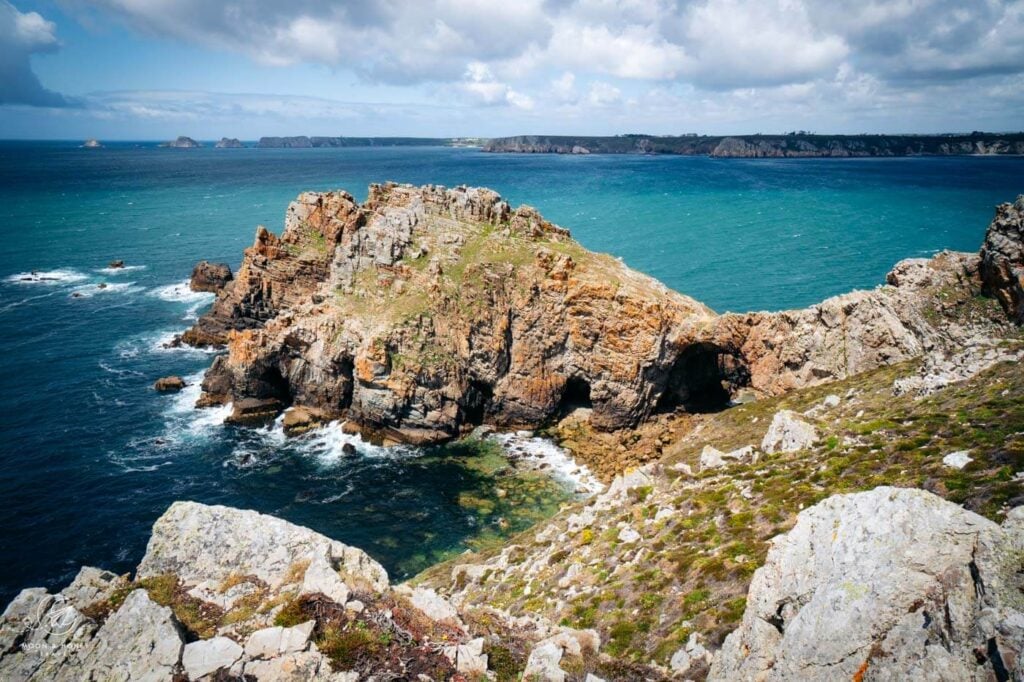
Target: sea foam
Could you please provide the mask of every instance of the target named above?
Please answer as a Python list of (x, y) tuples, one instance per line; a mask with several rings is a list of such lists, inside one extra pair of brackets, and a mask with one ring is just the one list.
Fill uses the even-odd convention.
[(46, 271), (34, 271), (18, 273), (7, 277), (5, 281), (9, 283), (24, 284), (60, 285), (78, 282), (88, 279), (88, 275), (72, 269), (65, 268)]
[(551, 441), (544, 438), (537, 437), (528, 431), (513, 432), (492, 434), (488, 436), (502, 445), (509, 457), (530, 468), (547, 472), (556, 480), (562, 483), (578, 494), (595, 494), (604, 490), (604, 486), (592, 473), (588, 468), (575, 462), (568, 452)]

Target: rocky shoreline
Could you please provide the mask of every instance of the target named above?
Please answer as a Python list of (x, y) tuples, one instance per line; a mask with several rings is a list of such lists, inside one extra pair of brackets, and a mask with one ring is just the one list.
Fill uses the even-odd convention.
[(855, 679), (1011, 680), (1024, 678), (1024, 356), (1021, 321), (1024, 275), (1024, 197), (998, 207), (979, 254), (951, 253), (900, 262), (876, 290), (846, 294), (800, 311), (722, 316), (603, 255), (591, 254), (529, 207), (512, 208), (489, 190), (379, 185), (362, 205), (344, 193), (304, 194), (290, 206), (281, 238), (261, 227), (238, 272), (205, 262), (196, 268), (195, 287), (219, 292), (213, 307), (183, 338), (191, 344), (227, 344), (204, 378), (202, 404), (230, 403), (239, 423), (275, 418), (284, 407), (305, 410), (311, 422), (344, 416), (386, 441), (424, 442), (453, 437), (482, 424), (541, 426), (611, 483), (497, 549), (458, 556), (399, 586), (364, 552), (272, 516), (178, 501), (156, 523), (146, 553), (133, 576), (86, 568), (60, 593), (23, 589), (0, 617), (0, 678), (20, 680), (508, 680)]

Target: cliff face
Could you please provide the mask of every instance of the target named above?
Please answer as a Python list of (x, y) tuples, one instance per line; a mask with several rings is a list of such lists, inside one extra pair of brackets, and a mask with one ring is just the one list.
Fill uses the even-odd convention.
[[(285, 230), (280, 239), (261, 227), (233, 283), (227, 286), (210, 311), (183, 339), (191, 344), (228, 343), (229, 354), (217, 360), (204, 381), (205, 401), (233, 401), (244, 409), (296, 404), (346, 418), (399, 439), (417, 442), (447, 438), (483, 421), (506, 426), (535, 425), (576, 407), (592, 408), (591, 421), (601, 429), (631, 426), (661, 406), (728, 399), (713, 371), (715, 359), (700, 343), (714, 317), (712, 311), (605, 256), (589, 253), (529, 207), (513, 209), (490, 190), (372, 186), (367, 202), (359, 206), (348, 193), (304, 194), (289, 207)], [(679, 365), (696, 367), (695, 372), (671, 372)]]
[[(995, 288), (1010, 291), (993, 273), (1011, 272), (1018, 232), (1003, 243), (992, 235), (989, 261), (1002, 264), (981, 272), (977, 255), (947, 253), (898, 263), (882, 288), (836, 297), (804, 310), (722, 316), (605, 256), (588, 252), (529, 207), (514, 209), (490, 190), (378, 185), (361, 206), (345, 192), (304, 194), (289, 206), (281, 238), (260, 227), (235, 280), (224, 287), (209, 313), (181, 338), (192, 345), (227, 345), (229, 353), (217, 359), (204, 380), (201, 405), (233, 402), (236, 421), (265, 420), (289, 405), (306, 407), (316, 419), (342, 418), (391, 440), (424, 442), (450, 438), (481, 422), (510, 427), (536, 426), (557, 421), (580, 407), (590, 428), (623, 433), (658, 413), (719, 410), (743, 388), (764, 396), (843, 377), (938, 350), (975, 345), (1006, 322), (988, 308), (971, 306), (989, 278)], [(611, 442), (612, 451), (629, 444)]]
[(1020, 196), (1013, 204), (1006, 203), (997, 207), (997, 214), (987, 233), (981, 252), (981, 270), (985, 283), (985, 293), (997, 298), (1008, 315), (1018, 323), (1024, 323), (1024, 196)]

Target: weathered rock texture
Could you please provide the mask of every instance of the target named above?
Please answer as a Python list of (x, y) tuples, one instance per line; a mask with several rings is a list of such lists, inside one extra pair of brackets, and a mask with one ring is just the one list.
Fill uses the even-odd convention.
[(664, 404), (687, 404), (692, 401), (727, 399), (714, 368), (715, 358), (698, 341), (713, 319), (712, 311), (607, 257), (586, 252), (562, 230), (526, 207), (513, 209), (491, 190), (376, 185), (362, 206), (346, 193), (304, 194), (289, 207), (282, 238), (259, 228), (254, 246), (247, 250), (236, 280), (223, 291), (211, 310), (183, 339), (192, 344), (228, 343), (229, 354), (217, 360), (204, 381), (207, 401), (260, 400), (276, 407), (294, 403), (346, 418), (399, 439), (417, 442), (451, 437), (484, 420), (503, 425), (535, 425), (575, 405), (593, 407), (591, 421), (601, 429), (633, 426)]
[(191, 291), (217, 293), (234, 278), (228, 264), (218, 263), (211, 263), (207, 261), (201, 261), (194, 267), (190, 280), (190, 287)]
[(987, 233), (981, 252), (981, 269), (985, 282), (986, 293), (997, 298), (1009, 316), (1019, 323), (1024, 323), (1024, 195), (1020, 195), (1014, 203), (1005, 203), (998, 206), (996, 216)]
[(1024, 509), (1014, 509), (1002, 527), (925, 491), (881, 487), (869, 492), (834, 496), (801, 513), (793, 530), (774, 540), (765, 565), (755, 573), (741, 627), (727, 638), (712, 666), (709, 680), (876, 680), (897, 679), (964, 680), (1019, 679), (1024, 675), (1024, 579), (1021, 551), (1024, 547)]
[(801, 311), (721, 315), (606, 256), (590, 253), (528, 206), (515, 209), (486, 189), (398, 186), (372, 185), (367, 201), (360, 205), (346, 192), (303, 194), (289, 206), (281, 238), (260, 227), (235, 280), (223, 288), (211, 311), (181, 338), (192, 345), (228, 345), (229, 354), (218, 358), (204, 379), (202, 405), (234, 402), (233, 422), (246, 423), (267, 420), (289, 405), (314, 409), (324, 419), (343, 417), (388, 440), (424, 442), (454, 437), (485, 420), (500, 426), (537, 426), (586, 406), (590, 426), (602, 431), (631, 428), (656, 413), (681, 409), (700, 412), (724, 407), (736, 389), (748, 386), (760, 395), (773, 395), (928, 354), (937, 356), (983, 342), (1006, 322), (988, 307), (971, 305), (986, 286), (994, 293), (1007, 290), (998, 273), (1011, 272), (1022, 248), (1020, 230), (1004, 229), (1011, 211), (1003, 206), (990, 232), (992, 268), (981, 268), (978, 254), (944, 252), (931, 259), (910, 259), (897, 264), (882, 287), (838, 296)]
[(157, 522), (135, 579), (85, 567), (71, 584), (56, 596), (40, 588), (22, 590), (0, 617), (0, 679), (26, 681), (137, 681), (254, 680), (258, 682), (290, 682), (419, 679), (481, 679), (490, 673), (485, 645), (516, 649), (524, 663), (532, 647), (574, 656), (577, 666), (584, 654), (596, 657), (600, 641), (594, 633), (555, 626), (539, 620), (516, 624), (496, 614), (488, 627), (500, 625), (500, 635), (473, 635), (451, 604), (430, 589), (391, 586), (383, 568), (361, 551), (275, 517), (224, 507), (177, 501)]

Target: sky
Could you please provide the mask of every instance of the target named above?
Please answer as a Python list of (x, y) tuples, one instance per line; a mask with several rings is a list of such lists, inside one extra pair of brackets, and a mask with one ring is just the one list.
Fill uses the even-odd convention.
[(1024, 129), (1024, 0), (333, 0), (0, 0), (0, 138), (151, 140), (187, 135), (202, 140), (280, 135), (489, 137), (522, 134), (745, 134), (807, 130), (821, 133), (1007, 131)]

